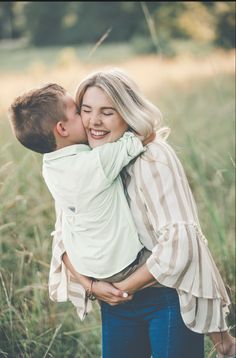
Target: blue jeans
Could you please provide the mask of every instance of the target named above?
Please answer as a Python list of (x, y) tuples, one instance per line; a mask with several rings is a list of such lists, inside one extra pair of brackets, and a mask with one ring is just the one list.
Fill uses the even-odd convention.
[(189, 358), (204, 358), (204, 335), (195, 333), (187, 328), (183, 322), (180, 312), (179, 301), (176, 290), (165, 287), (162, 288), (150, 287), (135, 293), (133, 300), (116, 306), (111, 306), (104, 302), (101, 303), (102, 325), (102, 342), (103, 358), (151, 358)]

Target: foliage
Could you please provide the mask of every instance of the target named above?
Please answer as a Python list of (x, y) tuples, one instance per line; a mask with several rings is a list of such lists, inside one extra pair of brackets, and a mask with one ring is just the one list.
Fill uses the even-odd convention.
[(58, 44), (61, 42), (60, 35), (62, 31), (62, 24), (63, 16), (66, 10), (67, 6), (66, 2), (48, 2), (44, 3), (40, 2), (27, 2), (25, 9), (25, 13), (27, 21), (27, 30), (28, 28), (30, 38), (33, 44), (37, 46), (44, 45)]
[(125, 3), (127, 2), (81, 2), (78, 7), (73, 4), (67, 9), (71, 11), (77, 16), (77, 20), (71, 27), (67, 27), (65, 34), (65, 40), (71, 43), (81, 43), (96, 42), (109, 29), (111, 29), (108, 39), (108, 41), (115, 42), (120, 42), (129, 40), (134, 33), (138, 31), (138, 25), (143, 19), (143, 15), (139, 3), (131, 2)]
[[(119, 1), (115, 2), (85, 2), (81, 1), (77, 2), (30, 2), (0, 2), (0, 39), (13, 39), (21, 37), (27, 37), (32, 45), (38, 46), (61, 45), (78, 45), (84, 43), (95, 43), (110, 29), (109, 35), (106, 39), (107, 42), (137, 41), (135, 45), (143, 51), (152, 52), (161, 51), (165, 54), (171, 52), (170, 45), (165, 48), (165, 43), (175, 39), (192, 39), (197, 42), (205, 42), (214, 43), (222, 47), (230, 48), (235, 47), (235, 2), (229, 2), (132, 2)], [(143, 39), (148, 41), (150, 28), (148, 24), (149, 20), (153, 21), (155, 29), (157, 43), (162, 43), (162, 48), (156, 48), (155, 43), (145, 47), (141, 43)], [(148, 12), (149, 19), (144, 16), (144, 4)], [(156, 40), (152, 38), (153, 43)]]
[(222, 3), (220, 2), (215, 5), (216, 11), (217, 27), (216, 29), (217, 33), (216, 38), (216, 43), (221, 46), (225, 48), (231, 48), (235, 47), (235, 23), (236, 19), (235, 14), (235, 2), (228, 3)]

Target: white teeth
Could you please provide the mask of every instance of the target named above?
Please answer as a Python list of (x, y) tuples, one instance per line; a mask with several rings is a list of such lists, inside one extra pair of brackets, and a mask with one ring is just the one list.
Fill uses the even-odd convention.
[(103, 131), (92, 130), (91, 128), (91, 134), (97, 136), (101, 136), (107, 134), (107, 132)]

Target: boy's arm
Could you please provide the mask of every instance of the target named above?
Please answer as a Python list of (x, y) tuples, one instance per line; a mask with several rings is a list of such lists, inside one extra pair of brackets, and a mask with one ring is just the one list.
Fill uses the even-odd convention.
[(110, 180), (114, 180), (120, 173), (123, 168), (133, 159), (143, 152), (144, 148), (140, 139), (131, 132), (125, 132), (121, 138), (115, 142), (111, 143), (107, 143), (101, 146), (94, 149), (98, 154), (100, 162), (106, 177)]

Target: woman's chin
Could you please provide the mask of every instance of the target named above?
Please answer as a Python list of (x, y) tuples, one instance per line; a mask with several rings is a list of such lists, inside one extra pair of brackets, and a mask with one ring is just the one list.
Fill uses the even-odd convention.
[(88, 138), (88, 142), (90, 147), (93, 148), (95, 148), (104, 144), (108, 143), (108, 142), (107, 138), (93, 139), (95, 138)]

